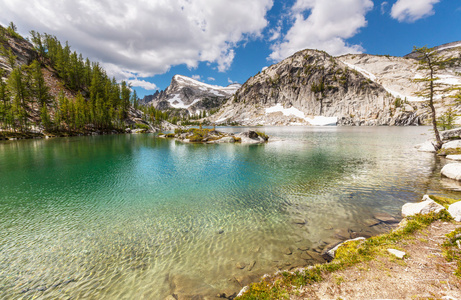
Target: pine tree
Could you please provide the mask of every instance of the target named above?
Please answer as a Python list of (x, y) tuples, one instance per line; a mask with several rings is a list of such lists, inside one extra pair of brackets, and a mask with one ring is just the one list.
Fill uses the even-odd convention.
[(17, 27), (12, 21), (9, 23), (9, 27), (8, 27), (11, 31), (16, 32), (17, 32)]
[(44, 105), (43, 105), (40, 111), (40, 113), (41, 123), (44, 128), (46, 131), (50, 130), (50, 129), (52, 125), (50, 115), (46, 104)]
[(34, 60), (34, 61), (30, 66), (32, 82), (31, 91), (32, 91), (32, 95), (41, 106), (45, 105), (50, 101), (51, 97), (49, 93), (49, 88), (46, 84), (42, 71), (41, 65), (38, 61)]
[(21, 131), (25, 131), (27, 128), (28, 118), (29, 116), (27, 112), (29, 97), (28, 91), (26, 87), (27, 83), (24, 79), (21, 68), (19, 67), (13, 69), (8, 79), (8, 89), (10, 92), (13, 100), (13, 104), (14, 116), (18, 123)]
[(449, 60), (444, 58), (436, 52), (434, 48), (429, 48), (425, 47), (419, 48), (415, 47), (414, 52), (419, 54), (418, 66), (418, 70), (422, 70), (425, 74), (422, 78), (415, 79), (414, 82), (421, 82), (424, 84), (424, 88), (421, 92), (415, 93), (417, 96), (422, 97), (428, 100), (428, 104), (431, 111), (431, 117), (432, 125), (436, 140), (434, 147), (438, 150), (442, 147), (442, 141), (437, 126), (437, 122), (436, 113), (434, 105), (435, 92), (445, 90), (440, 88), (440, 84), (435, 81), (439, 80), (436, 73), (445, 68), (445, 66)]

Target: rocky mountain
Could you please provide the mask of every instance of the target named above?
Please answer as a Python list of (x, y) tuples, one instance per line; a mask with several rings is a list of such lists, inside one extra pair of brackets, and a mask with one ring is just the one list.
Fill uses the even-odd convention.
[[(415, 96), (415, 93), (421, 91), (423, 87), (422, 83), (414, 82), (415, 79), (422, 78), (423, 74), (417, 67), (418, 54), (413, 52), (403, 57), (399, 57), (372, 55), (364, 54), (354, 55), (350, 54), (338, 57), (339, 60), (346, 64), (351, 68), (359, 72), (369, 79), (381, 85), (393, 96), (403, 100), (413, 107), (422, 107), (425, 99)], [(461, 70), (461, 42), (455, 42), (435, 47), (435, 51), (445, 58), (452, 58), (453, 60), (448, 66), (437, 75), (440, 79), (436, 82), (447, 88), (461, 84), (461, 77), (459, 73)], [(460, 112), (461, 110), (455, 102), (449, 96), (454, 92), (445, 92), (441, 93), (436, 93), (436, 109), (439, 114), (445, 112), (447, 108), (451, 107)], [(423, 110), (418, 112), (422, 120), (427, 118), (427, 111)]]
[(336, 124), (345, 125), (370, 125), (407, 124), (418, 124), (419, 120), (412, 111), (397, 116), (392, 108), (395, 98), (388, 93), (382, 85), (371, 80), (338, 59), (322, 51), (312, 50), (303, 50), (277, 64), (271, 66), (248, 80), (224, 106), (218, 113), (210, 117), (210, 121), (220, 124), (235, 122), (247, 125), (287, 125), (291, 124), (332, 125)]
[[(415, 83), (413, 79), (422, 77), (417, 65), (417, 60), (410, 55), (405, 57), (380, 56), (364, 54), (346, 55), (338, 57), (331, 56), (325, 52), (314, 50), (303, 50), (277, 64), (271, 66), (248, 80), (224, 106), (219, 112), (208, 119), (215, 124), (237, 123), (244, 125), (287, 125), (291, 124), (330, 125), (416, 125), (427, 123), (428, 110), (424, 102), (413, 94), (422, 89), (421, 83)], [(441, 74), (439, 82), (447, 86), (461, 84), (458, 67), (454, 64)], [(461, 57), (460, 41), (438, 47), (438, 52), (447, 57)], [(447, 106), (447, 102), (454, 102), (445, 94), (439, 94), (437, 98), (448, 98), (438, 107), (441, 114)]]
[(163, 91), (144, 97), (142, 102), (149, 105), (153, 105), (157, 109), (164, 111), (179, 110), (184, 115), (196, 115), (204, 111), (208, 112), (219, 108), (225, 100), (232, 96), (241, 86), (240, 84), (232, 84), (226, 87), (212, 85), (206, 84), (188, 77), (180, 75), (175, 75), (172, 79), (170, 85)]

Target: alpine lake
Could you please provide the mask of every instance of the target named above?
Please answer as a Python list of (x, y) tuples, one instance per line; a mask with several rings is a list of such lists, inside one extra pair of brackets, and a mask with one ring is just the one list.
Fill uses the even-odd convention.
[[(404, 203), (418, 201), (426, 193), (458, 197), (447, 189), (451, 183), (440, 179), (440, 171), (443, 159), (431, 153), (418, 153), (413, 146), (433, 137), (429, 127), (254, 127), (270, 136), (269, 143), (260, 145), (220, 144), (184, 144), (173, 140), (157, 138), (151, 134), (95, 136), (0, 142), (0, 299), (164, 299), (173, 293), (181, 297), (203, 296), (212, 299), (222, 293), (230, 295), (264, 274), (313, 264), (321, 260), (319, 253), (328, 244), (356, 236), (369, 236), (388, 231), (400, 221), (400, 210)], [(240, 132), (250, 129), (241, 127), (223, 127), (217, 129), (229, 132)]]

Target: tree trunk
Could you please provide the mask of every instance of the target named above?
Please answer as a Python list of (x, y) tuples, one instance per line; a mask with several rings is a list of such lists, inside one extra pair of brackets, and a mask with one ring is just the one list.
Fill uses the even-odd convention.
[(431, 110), (432, 123), (434, 132), (436, 139), (435, 150), (437, 150), (441, 149), (443, 143), (442, 142), (437, 126), (436, 114), (435, 109), (433, 102), (434, 90), (434, 86), (433, 67), (429, 58), (430, 72), (431, 70), (430, 77), (431, 75), (430, 88), (430, 97), (429, 106)]

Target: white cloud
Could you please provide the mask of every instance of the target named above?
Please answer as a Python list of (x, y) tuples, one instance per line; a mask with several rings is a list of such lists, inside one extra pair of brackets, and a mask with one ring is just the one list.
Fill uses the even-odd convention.
[(216, 79), (212, 77), (208, 77), (207, 80), (210, 81), (215, 81)]
[(138, 0), (127, 1), (123, 0), (61, 0), (57, 2), (53, 0), (2, 0), (0, 14), (0, 22), (6, 24), (13, 20), (22, 33), (34, 30), (55, 35), (63, 42), (67, 40), (72, 47), (92, 59), (102, 62), (104, 66), (113, 65), (110, 75), (116, 75), (119, 80), (130, 73), (143, 77), (164, 73), (172, 66), (184, 64), (191, 68), (197, 67), (199, 62), (216, 63), (219, 71), (226, 71), (232, 63), (235, 53), (233, 49), (241, 41), (258, 37), (267, 25), (266, 14), (273, 4), (273, 0), (233, 0), (231, 4), (226, 0), (158, 0), (154, 1)]
[(381, 14), (385, 14), (387, 10), (388, 4), (390, 4), (386, 1), (385, 1), (381, 3)]
[(281, 28), (282, 30), (281, 26), (279, 26), (275, 28), (269, 30), (270, 38), (269, 36), (269, 41), (273, 41), (279, 39), (281, 35)]
[(157, 90), (158, 88), (155, 84), (144, 80), (134, 79), (128, 80), (128, 82), (132, 87), (140, 87), (146, 90)]
[(373, 2), (370, 0), (297, 0), (292, 9), (293, 24), (284, 37), (282, 42), (272, 46), (272, 52), (269, 58), (275, 61), (279, 61), (287, 57), (300, 50), (307, 48), (324, 50), (333, 55), (338, 55), (348, 53), (358, 53), (364, 51), (360, 45), (350, 45), (346, 44), (345, 39), (349, 38), (358, 33), (359, 29), (367, 25), (365, 17), (366, 13), (373, 8)]
[(391, 12), (391, 16), (396, 19), (400, 22), (414, 22), (417, 20), (434, 14), (433, 6), (441, 0), (398, 0), (392, 7)]
[(192, 77), (191, 78), (195, 80), (200, 81), (201, 79), (201, 75), (192, 75)]

